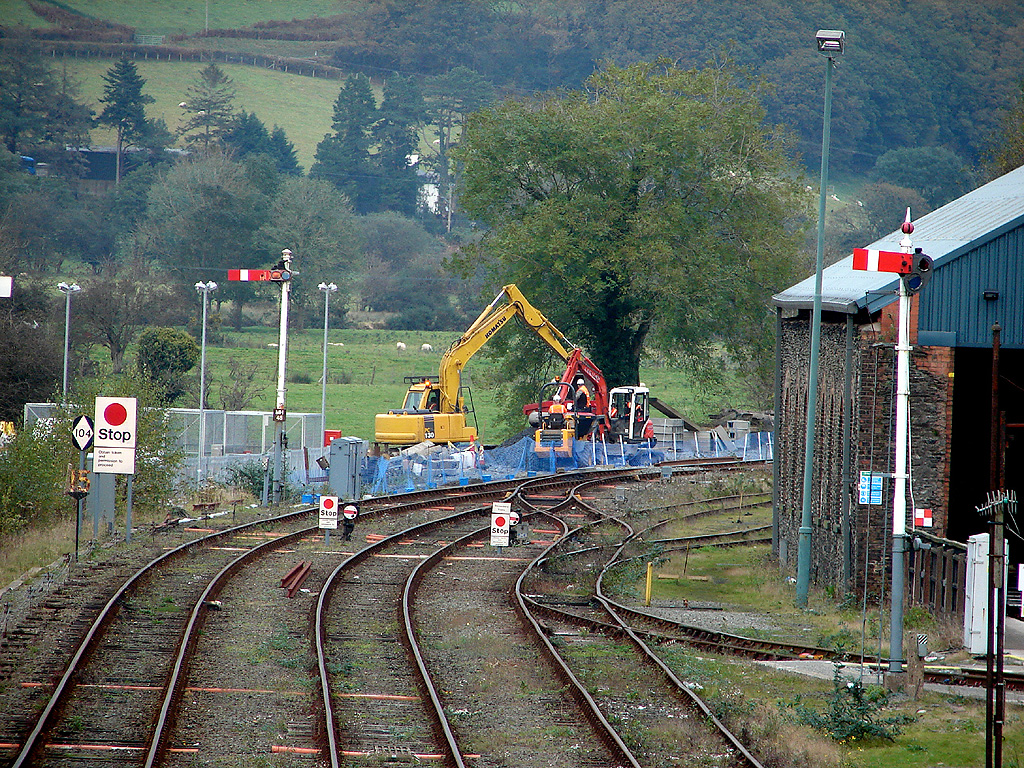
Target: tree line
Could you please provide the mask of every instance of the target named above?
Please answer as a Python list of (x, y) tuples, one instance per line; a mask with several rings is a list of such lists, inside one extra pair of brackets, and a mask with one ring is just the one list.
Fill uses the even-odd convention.
[(944, 147), (973, 168), (991, 151), (989, 141), (1013, 99), (1024, 62), (1024, 7), (993, 0), (965, 4), (950, 0), (885, 4), (848, 0), (827, 7), (791, 0), (766, 0), (753, 7), (743, 0), (689, 3), (672, 0), (532, 0), (515, 4), (469, 0), (415, 0), (411, 2), (375, 2), (350, 3), (343, 13), (325, 18), (262, 22), (241, 30), (209, 31), (208, 36), (249, 34), (256, 39), (315, 40), (335, 44), (330, 63), (345, 69), (360, 68), (372, 77), (392, 72), (421, 77), (440, 74), (461, 66), (472, 69), (510, 95), (577, 87), (606, 60), (622, 65), (665, 56), (688, 68), (726, 54), (775, 86), (765, 100), (769, 119), (792, 127), (808, 167), (815, 168), (820, 151), (823, 68), (815, 51), (813, 33), (820, 28), (844, 29), (848, 43), (836, 81), (832, 148), (835, 171), (866, 172), (885, 151), (909, 147)]

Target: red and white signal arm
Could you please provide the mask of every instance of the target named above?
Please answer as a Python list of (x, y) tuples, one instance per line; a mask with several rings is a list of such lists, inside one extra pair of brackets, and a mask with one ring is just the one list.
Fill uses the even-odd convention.
[(319, 529), (336, 529), (338, 522), (338, 497), (321, 495), (319, 502)]
[(853, 268), (857, 270), (887, 272), (902, 274), (909, 274), (913, 267), (913, 259), (912, 254), (871, 249), (855, 248), (853, 252)]
[(353, 503), (347, 503), (342, 510), (343, 517), (348, 521), (355, 520), (359, 513), (358, 506)]

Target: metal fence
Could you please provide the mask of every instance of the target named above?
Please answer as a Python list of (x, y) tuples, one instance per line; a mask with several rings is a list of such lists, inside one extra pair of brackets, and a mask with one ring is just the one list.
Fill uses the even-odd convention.
[[(234, 411), (169, 408), (167, 412), (172, 445), (189, 456), (199, 456), (200, 428), (200, 413), (205, 419), (204, 455), (221, 456), (232, 454), (263, 454), (274, 448), (275, 424), (270, 411)], [(289, 448), (321, 448), (323, 431), (320, 413), (287, 413), (285, 431)], [(54, 417), (57, 406), (51, 403), (27, 403), (24, 410), (25, 429), (32, 429), (36, 422)], [(92, 407), (83, 407), (83, 413), (91, 413)]]
[(961, 622), (964, 617), (966, 591), (967, 547), (962, 543), (931, 535), (919, 529), (915, 529), (913, 536), (931, 546), (929, 550), (911, 547), (908, 567), (909, 603), (926, 608), (933, 616)]

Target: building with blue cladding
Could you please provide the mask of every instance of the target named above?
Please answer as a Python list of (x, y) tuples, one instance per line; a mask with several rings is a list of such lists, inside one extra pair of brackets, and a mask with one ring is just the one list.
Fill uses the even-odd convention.
[[(986, 521), (977, 511), (994, 485), (1024, 492), (1024, 168), (1017, 169), (914, 221), (913, 244), (935, 260), (931, 280), (911, 301), (910, 490), (907, 532), (959, 542), (988, 529)], [(892, 474), (894, 446), (898, 274), (853, 270), (851, 254), (823, 270), (822, 319), (812, 497), (812, 584), (879, 596), (889, 581), (886, 572), (892, 526), (892, 485), (886, 477), (882, 504), (863, 504), (858, 488), (862, 472)], [(777, 316), (775, 497), (774, 547), (784, 566), (795, 567), (801, 513), (811, 313), (814, 299), (814, 275), (773, 296)], [(939, 593), (938, 600), (952, 587), (962, 588), (963, 576), (955, 562), (929, 578), (934, 583), (907, 586)], [(865, 248), (899, 252), (899, 228)], [(914, 528), (913, 508), (932, 508), (933, 529)], [(998, 387), (993, 384), (993, 325), (999, 324)], [(990, 448), (994, 422), (999, 439), (995, 456)], [(904, 211), (893, 211), (894, 223), (902, 223)], [(998, 389), (998, 405), (993, 408), (993, 390)]]

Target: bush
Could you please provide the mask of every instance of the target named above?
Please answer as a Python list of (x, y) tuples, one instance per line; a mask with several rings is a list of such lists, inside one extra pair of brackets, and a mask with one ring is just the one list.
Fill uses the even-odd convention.
[(265, 472), (262, 461), (257, 458), (246, 462), (226, 466), (223, 471), (225, 477), (224, 484), (230, 488), (237, 488), (246, 492), (258, 499), (262, 498), (264, 483)]
[(799, 697), (787, 706), (792, 709), (798, 722), (805, 724), (841, 743), (872, 739), (882, 739), (892, 741), (901, 733), (903, 726), (915, 721), (908, 715), (880, 717), (881, 713), (890, 702), (891, 694), (878, 686), (865, 687), (860, 680), (848, 680), (841, 674), (842, 664), (835, 663), (834, 668), (833, 689), (828, 698), (823, 713), (804, 705)]

